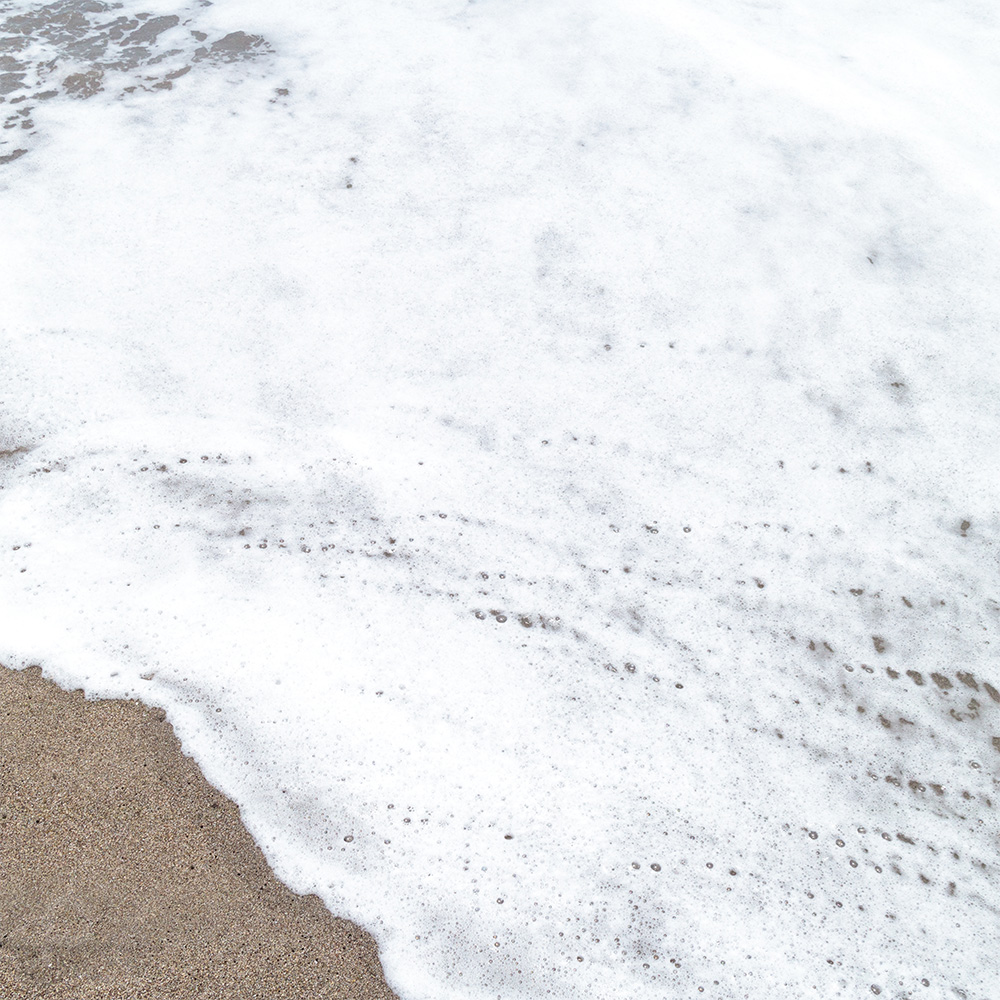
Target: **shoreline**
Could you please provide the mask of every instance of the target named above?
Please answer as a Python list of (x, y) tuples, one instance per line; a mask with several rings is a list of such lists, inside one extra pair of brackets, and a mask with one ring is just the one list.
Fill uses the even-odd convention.
[(268, 1000), (306, 996), (334, 1000), (396, 1000), (385, 981), (374, 941), (362, 928), (330, 914), (317, 896), (300, 896), (278, 881), (242, 823), (237, 806), (210, 785), (190, 757), (185, 756), (164, 711), (133, 700), (86, 700), (82, 691), (67, 692), (43, 677), (39, 667), (18, 671), (0, 665), (0, 993), (12, 1000), (210, 997)]

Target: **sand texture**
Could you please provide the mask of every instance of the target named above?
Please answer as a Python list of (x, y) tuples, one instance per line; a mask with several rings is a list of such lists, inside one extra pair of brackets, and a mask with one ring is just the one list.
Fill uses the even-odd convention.
[(191, 759), (185, 756), (163, 711), (132, 701), (87, 701), (81, 692), (67, 693), (45, 679), (36, 667), (22, 672), (0, 667), (0, 995), (7, 1000), (26, 998), (269, 998), (391, 998), (372, 938), (357, 926), (332, 916), (316, 896), (298, 896), (274, 878), (262, 854), (244, 828), (237, 807), (209, 784)]

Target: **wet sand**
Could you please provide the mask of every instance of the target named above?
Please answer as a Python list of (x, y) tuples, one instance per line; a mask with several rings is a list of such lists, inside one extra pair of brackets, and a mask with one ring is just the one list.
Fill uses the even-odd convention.
[(262, 854), (241, 823), (237, 807), (208, 784), (193, 761), (185, 756), (163, 712), (134, 701), (87, 701), (81, 692), (67, 693), (42, 677), (39, 668), (16, 672), (0, 666), (0, 993), (6, 1000), (115, 998), (341, 998), (353, 1000), (388, 1000), (394, 996), (385, 983), (373, 939), (357, 926), (332, 916), (316, 896), (298, 896), (274, 878)]

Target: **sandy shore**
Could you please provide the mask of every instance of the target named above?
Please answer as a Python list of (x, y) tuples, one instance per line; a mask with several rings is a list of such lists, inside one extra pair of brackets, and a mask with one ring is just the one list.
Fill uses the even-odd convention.
[(372, 939), (357, 926), (331, 916), (317, 897), (300, 897), (278, 882), (242, 824), (236, 806), (208, 784), (192, 760), (185, 757), (163, 712), (133, 701), (86, 701), (81, 692), (67, 693), (44, 679), (36, 667), (19, 673), (0, 666), (0, 995), (10, 1000), (82, 998), (336, 998), (368, 1000), (391, 998)]

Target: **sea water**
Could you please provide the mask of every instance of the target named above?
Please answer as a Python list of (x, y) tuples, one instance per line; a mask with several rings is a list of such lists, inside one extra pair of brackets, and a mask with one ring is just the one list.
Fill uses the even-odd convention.
[(997, 537), (1000, 19), (993, 5), (966, 0), (843, 2), (459, 0), (0, 3), (0, 659), (14, 667), (37, 663), (60, 684), (161, 705), (208, 778), (233, 799), (279, 876), (375, 934), (390, 984), (404, 1000), (887, 997), (998, 996), (1000, 688)]

